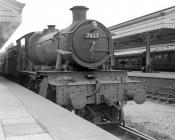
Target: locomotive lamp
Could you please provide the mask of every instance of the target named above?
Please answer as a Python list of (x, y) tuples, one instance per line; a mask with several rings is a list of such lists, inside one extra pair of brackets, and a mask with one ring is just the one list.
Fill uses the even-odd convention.
[(91, 25), (92, 23), (92, 27), (91, 32), (95, 32), (93, 31), (97, 30), (98, 26), (98, 23), (95, 21), (92, 21)]
[(92, 21), (92, 24), (93, 28), (97, 28), (98, 26), (97, 22), (96, 21)]

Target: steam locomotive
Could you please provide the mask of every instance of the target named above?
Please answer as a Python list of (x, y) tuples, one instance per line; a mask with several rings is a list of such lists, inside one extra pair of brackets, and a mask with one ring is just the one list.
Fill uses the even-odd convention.
[(61, 106), (66, 108), (71, 111), (92, 122), (98, 124), (98, 123), (111, 122), (121, 123), (123, 120), (123, 107), (128, 100), (133, 100), (137, 103), (140, 104), (144, 103), (146, 98), (143, 84), (138, 81), (133, 81), (128, 78), (126, 71), (116, 71), (112, 70), (113, 54), (114, 52), (110, 33), (104, 25), (95, 20), (86, 20), (86, 13), (88, 8), (84, 6), (75, 6), (70, 9), (73, 14), (73, 23), (68, 27), (59, 31), (52, 25), (40, 32), (32, 32), (25, 35), (18, 39), (16, 45), (8, 49), (1, 61), (3, 74), (9, 76), (15, 76), (19, 83), (22, 84), (28, 88), (35, 91), (42, 96), (47, 98)]

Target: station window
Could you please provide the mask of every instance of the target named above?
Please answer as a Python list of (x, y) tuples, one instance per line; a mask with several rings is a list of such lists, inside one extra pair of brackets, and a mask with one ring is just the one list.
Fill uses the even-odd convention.
[(159, 57), (159, 54), (155, 54), (155, 57), (158, 61)]
[(162, 54), (158, 54), (158, 59), (162, 59)]
[(167, 59), (169, 62), (174, 60), (175, 58), (175, 52), (169, 52), (167, 55)]
[(167, 53), (164, 53), (163, 55), (163, 59), (167, 59)]

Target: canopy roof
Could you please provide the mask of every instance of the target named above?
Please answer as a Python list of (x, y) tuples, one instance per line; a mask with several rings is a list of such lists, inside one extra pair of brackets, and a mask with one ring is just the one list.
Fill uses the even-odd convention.
[(132, 20), (116, 25), (109, 27), (108, 29), (114, 34), (112, 38), (114, 39), (119, 38), (136, 34), (140, 33), (147, 32), (160, 29), (175, 29), (175, 6), (155, 12), (138, 18)]
[(0, 0), (0, 48), (1, 48), (13, 33), (18, 27), (21, 24), (22, 20), (21, 21), (22, 17), (22, 11), (25, 5), (25, 4), (18, 2), (14, 0)]
[(145, 47), (146, 43), (146, 37), (149, 33), (150, 38), (149, 43), (151, 45), (158, 45), (162, 44), (175, 43), (175, 6), (155, 12), (138, 18), (110, 27), (108, 28), (111, 32), (114, 44), (114, 49), (118, 50), (132, 48)]

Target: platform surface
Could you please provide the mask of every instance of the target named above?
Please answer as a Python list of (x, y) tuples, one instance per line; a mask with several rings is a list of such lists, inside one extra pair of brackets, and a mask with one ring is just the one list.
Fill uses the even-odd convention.
[(128, 76), (144, 77), (156, 78), (171, 79), (175, 79), (175, 72), (163, 72), (149, 73), (144, 73), (140, 71), (131, 71), (133, 72), (128, 72)]
[(44, 98), (15, 83), (8, 80), (0, 76), (0, 140), (120, 140), (116, 137), (100, 128), (89, 122), (72, 113)]

